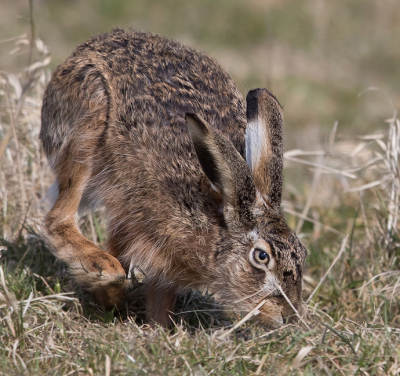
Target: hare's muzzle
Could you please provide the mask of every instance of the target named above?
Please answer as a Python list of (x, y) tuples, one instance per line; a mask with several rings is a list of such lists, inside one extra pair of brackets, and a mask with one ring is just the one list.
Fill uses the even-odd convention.
[(286, 298), (281, 295), (269, 298), (261, 308), (260, 306), (260, 314), (255, 317), (259, 320), (261, 324), (269, 328), (276, 328), (285, 323), (294, 323), (298, 321), (298, 315), (300, 315), (302, 310), (302, 304), (297, 302), (291, 302), (291, 305), (287, 302)]

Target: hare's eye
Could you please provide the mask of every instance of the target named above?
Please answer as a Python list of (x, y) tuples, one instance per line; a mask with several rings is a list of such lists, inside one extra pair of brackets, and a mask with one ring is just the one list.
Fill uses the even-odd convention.
[(261, 249), (257, 248), (255, 248), (254, 251), (254, 257), (257, 262), (267, 265), (269, 263), (270, 257), (268, 253)]
[(258, 239), (253, 245), (249, 253), (249, 260), (253, 267), (266, 271), (266, 270), (273, 271), (275, 267), (275, 262), (274, 255), (272, 251), (271, 246), (269, 243), (262, 239)]

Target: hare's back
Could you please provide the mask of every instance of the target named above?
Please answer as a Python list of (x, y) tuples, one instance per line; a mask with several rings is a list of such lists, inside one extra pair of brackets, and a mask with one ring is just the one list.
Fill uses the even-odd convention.
[(115, 111), (115, 116), (119, 126), (133, 127), (142, 126), (174, 127), (186, 132), (184, 117), (185, 112), (193, 112), (199, 114), (229, 137), (242, 155), (244, 151), (245, 109), (243, 99), (229, 75), (209, 56), (164, 37), (152, 34), (115, 29), (110, 33), (96, 36), (78, 47), (71, 58), (78, 59), (85, 57), (96, 65), (100, 65), (108, 84)]

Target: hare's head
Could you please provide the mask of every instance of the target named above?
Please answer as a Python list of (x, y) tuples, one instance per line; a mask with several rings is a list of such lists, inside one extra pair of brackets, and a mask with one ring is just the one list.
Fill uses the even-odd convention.
[(295, 311), (301, 311), (302, 274), (307, 251), (287, 225), (280, 209), (282, 190), (283, 142), (282, 135), (283, 115), (281, 106), (274, 96), (264, 89), (257, 89), (249, 92), (247, 98), (246, 161), (240, 155), (229, 140), (200, 117), (194, 114), (187, 114), (186, 119), (192, 141), (199, 161), (205, 174), (219, 197), (224, 220), (210, 258), (212, 280), (210, 284), (223, 300), (244, 311), (249, 311), (265, 300), (257, 317), (265, 324), (272, 327), (279, 325), (286, 319), (295, 316)]

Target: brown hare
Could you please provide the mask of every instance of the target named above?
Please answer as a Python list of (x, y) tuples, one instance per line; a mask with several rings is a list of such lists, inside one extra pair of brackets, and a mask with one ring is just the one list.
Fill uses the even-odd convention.
[[(164, 37), (152, 34), (116, 29), (107, 34), (96, 36), (79, 46), (71, 56), (55, 70), (44, 94), (40, 137), (50, 165), (56, 177), (57, 194), (54, 205), (46, 216), (44, 233), (55, 255), (67, 264), (74, 278), (83, 286), (91, 291), (99, 302), (109, 307), (122, 300), (127, 278), (133, 266), (138, 266), (145, 272), (146, 307), (149, 320), (168, 326), (170, 313), (174, 310), (177, 294), (188, 289), (206, 287), (222, 301), (248, 312), (265, 299), (257, 318), (266, 325), (274, 327), (296, 315), (294, 309), (300, 311), (302, 303), (302, 274), (307, 251), (287, 225), (281, 211), (283, 150), (282, 130), (283, 118), (282, 108), (276, 98), (265, 89), (251, 90), (247, 96), (247, 107), (229, 75), (210, 57)], [(103, 207), (108, 229), (107, 251), (101, 250), (81, 234), (77, 224), (77, 214), (85, 205), (92, 209)]]

